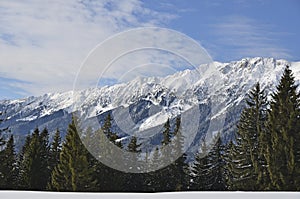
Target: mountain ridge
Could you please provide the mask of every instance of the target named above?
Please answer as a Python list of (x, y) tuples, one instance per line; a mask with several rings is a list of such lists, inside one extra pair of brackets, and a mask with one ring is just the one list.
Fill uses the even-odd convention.
[[(227, 63), (216, 62), (212, 63), (220, 73), (218, 77), (221, 81), (216, 81), (213, 76), (215, 74), (209, 74), (201, 77), (201, 72), (211, 66), (202, 64), (199, 68), (193, 70), (189, 69), (177, 72), (166, 77), (148, 77), (144, 78), (140, 77), (128, 82), (99, 88), (91, 88), (79, 91), (71, 91), (56, 93), (50, 93), (35, 97), (31, 96), (26, 98), (14, 100), (0, 100), (0, 111), (6, 114), (7, 118), (0, 124), (0, 128), (9, 127), (10, 131), (18, 137), (20, 141), (24, 140), (24, 136), (30, 132), (36, 127), (42, 128), (47, 127), (52, 134), (58, 128), (64, 131), (71, 119), (71, 113), (78, 109), (87, 118), (98, 117), (102, 121), (105, 114), (113, 111), (124, 114), (123, 111), (130, 113), (131, 119), (131, 124), (126, 127), (132, 129), (146, 130), (163, 124), (167, 118), (173, 118), (187, 111), (192, 106), (201, 104), (207, 105), (209, 99), (219, 97), (224, 106), (214, 115), (209, 116), (212, 118), (226, 113), (225, 123), (223, 129), (225, 133), (229, 134), (234, 131), (235, 125), (244, 106), (244, 101), (246, 94), (258, 80), (267, 93), (272, 92), (279, 81), (282, 73), (285, 66), (289, 65), (294, 74), (297, 84), (300, 84), (300, 62), (290, 62), (280, 59), (256, 57), (254, 58), (245, 58), (240, 60)], [(114, 128), (120, 131), (119, 124), (114, 123)], [(203, 136), (203, 132), (201, 132), (198, 139)], [(74, 106), (74, 102), (81, 102)]]

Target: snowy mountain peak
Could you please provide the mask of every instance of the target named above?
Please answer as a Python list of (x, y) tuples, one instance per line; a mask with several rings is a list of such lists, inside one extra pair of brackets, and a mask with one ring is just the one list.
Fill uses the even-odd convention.
[(235, 106), (237, 115), (230, 120), (226, 121), (227, 125), (234, 122), (242, 109), (244, 96), (258, 80), (268, 93), (273, 90), (281, 77), (284, 68), (289, 65), (294, 74), (297, 83), (300, 84), (300, 62), (289, 62), (285, 60), (277, 60), (273, 58), (267, 58), (257, 57), (255, 58), (245, 58), (239, 61), (235, 61), (228, 63), (224, 63), (216, 62), (212, 63), (219, 72), (217, 77), (212, 73), (205, 72), (211, 66), (210, 64), (202, 65), (195, 69), (191, 69), (180, 71), (165, 77), (138, 77), (127, 83), (123, 83), (99, 88), (94, 88), (78, 91), (71, 91), (60, 93), (49, 93), (41, 96), (15, 100), (6, 100), (0, 101), (0, 111), (5, 112), (8, 117), (6, 121), (0, 124), (3, 128), (9, 126), (12, 132), (17, 132), (20, 134), (26, 134), (37, 126), (44, 127), (48, 127), (50, 131), (54, 130), (60, 126), (65, 128), (70, 118), (71, 112), (78, 110), (88, 118), (99, 116), (109, 111), (127, 109), (132, 115), (134, 122), (132, 128), (140, 129), (144, 130), (162, 124), (166, 118), (172, 118), (187, 111), (191, 106), (199, 104), (208, 104), (209, 100), (218, 97), (224, 105), (215, 116), (222, 114), (228, 114)]

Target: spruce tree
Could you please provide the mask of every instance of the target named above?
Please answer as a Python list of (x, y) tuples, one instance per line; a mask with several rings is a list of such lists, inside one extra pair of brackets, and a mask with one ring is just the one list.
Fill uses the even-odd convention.
[[(206, 144), (204, 139), (201, 146), (201, 152), (197, 153), (194, 163), (192, 167), (192, 175), (191, 173), (193, 183), (192, 184), (192, 190), (203, 190), (222, 191), (226, 190), (226, 180), (224, 174), (224, 160), (222, 156), (223, 150), (222, 143), (220, 137), (216, 137), (217, 141), (216, 141), (214, 146), (210, 147)], [(208, 149), (211, 148), (211, 150)]]
[(300, 158), (299, 156), (300, 152), (299, 148), (300, 144), (300, 96), (297, 92), (297, 87), (292, 72), (288, 65), (284, 71), (276, 90), (272, 95), (272, 99), (268, 116), (268, 129), (271, 143), (267, 147), (268, 152), (266, 155), (271, 181), (275, 190), (300, 190), (300, 167), (299, 162)]
[(122, 148), (122, 143), (120, 142), (116, 142), (116, 140), (118, 140), (120, 138), (116, 133), (112, 132), (112, 120), (113, 120), (111, 116), (111, 114), (108, 114), (106, 118), (105, 117), (104, 125), (102, 127), (103, 132), (108, 138), (111, 142), (115, 144), (119, 147)]
[[(144, 186), (146, 191), (153, 192), (162, 191), (162, 186), (163, 186), (161, 182), (162, 177), (162, 173), (161, 168), (160, 170), (152, 171), (146, 174), (145, 177)], [(152, 154), (153, 155), (149, 157), (149, 167), (152, 168), (156, 168), (161, 164), (160, 160), (161, 156), (161, 153), (159, 147), (157, 147), (153, 150)]]
[[(161, 158), (164, 162), (161, 163), (164, 164), (171, 162), (173, 160), (174, 160), (172, 153), (172, 149), (171, 144), (172, 135), (170, 121), (168, 118), (166, 122), (164, 125), (163, 135), (163, 139), (161, 142), (162, 146), (161, 147)], [(172, 164), (171, 164), (157, 171), (156, 177), (158, 177), (160, 184), (161, 182), (161, 187), (159, 191), (169, 191), (174, 190), (173, 174), (172, 173), (174, 169), (174, 165)]]
[(222, 191), (226, 190), (226, 180), (224, 175), (224, 171), (225, 163), (223, 153), (224, 155), (224, 147), (220, 136), (218, 136), (216, 141), (213, 148), (212, 149), (209, 156), (212, 158), (212, 163), (213, 167), (211, 168), (214, 180), (210, 190), (218, 191)]
[(39, 182), (41, 189), (45, 190), (48, 183), (50, 179), (51, 174), (50, 157), (51, 159), (50, 153), (49, 134), (48, 130), (45, 128), (44, 128), (39, 137), (39, 146), (38, 148), (40, 156), (40, 163)]
[(25, 163), (25, 157), (27, 156), (26, 154), (29, 149), (29, 147), (31, 140), (31, 136), (29, 133), (26, 137), (25, 142), (21, 150), (18, 155), (17, 160), (17, 161), (18, 180), (18, 184), (17, 188), (20, 189), (26, 189), (28, 185), (27, 184), (25, 179), (24, 179), (27, 175), (26, 176), (27, 169), (27, 165)]
[(76, 120), (73, 116), (71, 124), (69, 124), (68, 131), (60, 155), (59, 163), (54, 169), (51, 176), (51, 181), (48, 187), (49, 189), (59, 191), (89, 191), (95, 188), (96, 182), (94, 178), (94, 169), (90, 167), (88, 160), (88, 152), (82, 143), (78, 134), (76, 126)]
[(232, 153), (234, 145), (232, 140), (231, 140), (225, 145), (224, 146), (224, 152), (222, 156), (224, 161), (223, 173), (224, 179), (223, 177), (226, 186), (225, 189), (228, 190), (234, 190), (233, 178), (232, 171), (233, 170), (232, 165), (233, 167), (232, 160)]
[(164, 125), (163, 138), (162, 142), (162, 146), (164, 146), (168, 145), (171, 141), (171, 135), (172, 137), (171, 132), (170, 125), (170, 121), (168, 118), (167, 121)]
[[(110, 177), (110, 180), (108, 180), (108, 185), (109, 191), (120, 191), (124, 190), (124, 178), (125, 180), (124, 172), (114, 169), (115, 168), (106, 167), (106, 172), (108, 172)], [(113, 119), (109, 113), (105, 119), (104, 125), (102, 126), (102, 130), (105, 135), (106, 135), (110, 142), (114, 144), (121, 149), (123, 149), (123, 146), (121, 140), (120, 142), (120, 138), (116, 132), (113, 132), (112, 127), (112, 123)], [(113, 150), (112, 146), (108, 145), (103, 142), (105, 138), (101, 138), (101, 145), (105, 146), (100, 149), (106, 151), (105, 153), (111, 160), (111, 164), (115, 164), (116, 165), (124, 161), (123, 159), (124, 157), (117, 153), (117, 154), (113, 152)], [(111, 178), (112, 179), (114, 180), (112, 182)]]
[(200, 191), (209, 190), (211, 186), (211, 182), (210, 181), (211, 177), (210, 170), (211, 165), (210, 164), (208, 155), (207, 155), (209, 151), (208, 147), (205, 142), (204, 139), (201, 144), (201, 148), (199, 152), (196, 154), (194, 163), (193, 164), (191, 170), (191, 176), (192, 182), (191, 187), (190, 189), (194, 191)]
[[(3, 133), (6, 129), (7, 130), (7, 128), (5, 129), (0, 129), (0, 156), (1, 154), (2, 145), (3, 147), (5, 143), (5, 139), (2, 137), (1, 133), (2, 135), (2, 131)], [(0, 119), (0, 125), (5, 119), (5, 115), (3, 118), (4, 113), (2, 112), (0, 112), (0, 116), (2, 116)]]
[(175, 155), (175, 159), (177, 159), (170, 165), (172, 168), (172, 174), (174, 186), (175, 191), (185, 190), (187, 189), (189, 177), (188, 176), (188, 165), (186, 161), (187, 156), (184, 152), (184, 139), (185, 139), (182, 133), (181, 123), (181, 119), (182, 118), (178, 117), (176, 119), (174, 131), (173, 133), (174, 137), (172, 141), (172, 143), (174, 150), (171, 155)]
[(61, 150), (61, 138), (59, 130), (57, 129), (50, 147), (49, 155), (50, 155), (49, 159), (49, 163), (50, 171), (52, 172), (55, 167), (59, 162), (59, 158)]
[(247, 107), (243, 111), (240, 119), (235, 137), (236, 141), (234, 146), (232, 146), (231, 157), (231, 171), (233, 183), (233, 189), (242, 190), (252, 190), (265, 189), (267, 181), (265, 181), (268, 177), (266, 161), (264, 157), (265, 153), (264, 145), (263, 141), (267, 141), (266, 137), (267, 135), (265, 128), (267, 108), (267, 104), (266, 95), (263, 89), (262, 91), (258, 82), (254, 87), (247, 96), (246, 103)]
[(17, 175), (16, 160), (16, 156), (14, 147), (14, 140), (13, 135), (11, 135), (9, 141), (8, 139), (5, 149), (1, 152), (3, 152), (1, 157), (0, 160), (1, 164), (0, 165), (0, 188), (3, 189), (16, 189), (17, 181)]
[(48, 132), (45, 128), (40, 135), (39, 131), (37, 127), (30, 138), (30, 142), (27, 146), (23, 148), (22, 155), (20, 162), (20, 184), (22, 185), (21, 189), (40, 190), (45, 190), (47, 183), (49, 174), (48, 159), (49, 155), (48, 146)]
[[(2, 158), (3, 153), (2, 148), (5, 144), (5, 140), (2, 136), (2, 132), (6, 129), (0, 129), (0, 158)], [(1, 117), (0, 120), (0, 124), (5, 120)], [(0, 112), (0, 116), (4, 115), (3, 114), (3, 112)]]
[[(125, 190), (127, 191), (136, 192), (141, 191), (141, 190), (143, 183), (143, 179), (144, 175), (139, 173), (127, 173), (123, 175), (125, 175), (124, 186)], [(140, 159), (139, 154), (141, 151), (140, 147), (142, 145), (137, 143), (137, 138), (134, 136), (133, 135), (128, 145), (128, 152), (130, 152), (129, 157), (124, 157), (126, 158), (130, 158), (130, 159), (134, 168), (138, 166), (139, 157)]]
[(142, 144), (138, 144), (137, 142), (137, 138), (134, 136), (133, 135), (128, 145), (128, 152), (132, 152), (131, 153), (130, 159), (131, 158), (133, 163), (136, 162), (136, 164), (139, 160), (139, 157), (138, 156), (141, 151), (141, 149), (140, 149)]

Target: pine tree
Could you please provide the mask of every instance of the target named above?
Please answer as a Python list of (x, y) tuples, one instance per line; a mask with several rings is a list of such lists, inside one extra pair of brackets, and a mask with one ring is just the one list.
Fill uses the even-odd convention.
[(47, 129), (45, 128), (44, 128), (39, 137), (39, 146), (38, 148), (40, 156), (40, 164), (39, 181), (38, 179), (40, 188), (38, 189), (42, 189), (45, 190), (48, 183), (50, 179), (51, 174), (50, 157), (50, 150), (49, 137), (49, 133)]
[(102, 141), (106, 139), (107, 139), (102, 130), (103, 129), (100, 129), (94, 132), (92, 132), (91, 128), (87, 128), (86, 136), (84, 141), (92, 150), (93, 148), (93, 155), (87, 156), (89, 157), (90, 167), (94, 169), (94, 174), (96, 179), (96, 183), (95, 187), (92, 191), (97, 191), (104, 192), (111, 191), (111, 183), (112, 179), (110, 171), (113, 170), (110, 168), (101, 161), (102, 158), (110, 157), (110, 153), (109, 148), (105, 142)]
[(116, 142), (116, 140), (118, 140), (120, 138), (116, 133), (112, 132), (112, 120), (113, 120), (111, 116), (111, 114), (110, 115), (109, 113), (105, 119), (104, 125), (102, 127), (103, 132), (108, 138), (111, 142), (115, 144), (119, 147), (122, 148), (122, 143), (120, 142)]
[(162, 142), (162, 146), (164, 146), (168, 145), (171, 141), (171, 138), (172, 134), (171, 136), (170, 124), (170, 120), (168, 119), (166, 123), (164, 125), (163, 138)]
[(224, 156), (222, 155), (224, 152), (224, 147), (222, 144), (221, 138), (222, 137), (218, 136), (214, 146), (211, 151), (210, 154), (211, 159), (212, 157), (212, 161), (213, 169), (212, 167), (213, 179), (214, 179), (213, 183), (211, 187), (211, 190), (218, 191), (222, 191), (226, 190), (226, 182), (224, 174), (224, 166), (225, 168)]
[(96, 182), (93, 175), (94, 170), (90, 166), (88, 159), (88, 152), (82, 143), (78, 134), (76, 126), (76, 118), (72, 117), (72, 124), (69, 124), (68, 131), (60, 155), (59, 163), (54, 169), (51, 176), (51, 181), (48, 187), (52, 190), (61, 191), (88, 191), (94, 189)]
[(6, 147), (3, 151), (3, 154), (0, 160), (1, 164), (0, 165), (0, 188), (3, 189), (15, 189), (17, 184), (16, 156), (14, 146), (14, 139), (12, 134), (10, 138), (7, 142)]
[[(216, 143), (212, 148), (207, 145), (203, 139), (201, 147), (201, 152), (197, 153), (196, 158), (195, 156), (195, 161), (192, 167), (192, 175), (191, 173), (193, 183), (192, 184), (192, 190), (213, 190), (222, 191), (226, 189), (226, 182), (224, 174), (224, 161), (222, 157), (222, 145), (220, 137), (218, 137)], [(211, 148), (211, 150), (208, 149)]]
[(130, 158), (134, 164), (135, 162), (137, 167), (138, 164), (136, 163), (139, 161), (139, 157), (138, 156), (141, 151), (140, 147), (141, 147), (142, 144), (138, 144), (137, 142), (137, 138), (134, 136), (133, 135), (128, 145), (128, 152), (131, 152), (130, 156), (131, 154)]
[[(2, 147), (5, 145), (5, 140), (2, 136), (2, 132), (6, 129), (0, 129), (0, 159), (4, 157), (2, 157), (3, 155)], [(3, 118), (0, 118), (0, 125), (1, 123), (2, 122), (5, 120)], [(3, 114), (3, 112), (0, 112), (0, 116), (4, 115)]]
[(277, 190), (300, 190), (300, 167), (299, 163), (300, 159), (300, 152), (299, 148), (300, 142), (300, 95), (297, 91), (297, 87), (291, 70), (290, 70), (288, 65), (284, 71), (276, 90), (272, 95), (272, 100), (271, 102), (268, 120), (268, 127), (271, 144), (267, 146), (268, 153), (266, 154), (270, 176), (273, 187)]
[[(163, 161), (165, 161), (161, 163), (165, 165), (165, 164), (170, 162), (173, 160), (174, 160), (172, 153), (171, 142), (172, 135), (170, 121), (169, 118), (164, 125), (163, 135), (163, 139), (161, 142), (162, 146), (161, 147), (161, 160)], [(161, 184), (161, 189), (157, 191), (170, 191), (175, 189), (174, 186), (174, 182), (172, 181), (173, 177), (172, 170), (174, 170), (173, 167), (175, 165), (171, 164), (157, 171), (156, 177), (158, 177), (158, 179)], [(163, 190), (162, 188), (163, 186)]]
[(50, 157), (49, 158), (49, 163), (50, 171), (52, 172), (55, 167), (59, 162), (59, 158), (61, 150), (61, 138), (59, 130), (57, 129), (52, 142), (49, 153)]
[(23, 189), (38, 190), (45, 190), (47, 183), (49, 174), (48, 159), (48, 132), (45, 128), (40, 135), (38, 128), (36, 128), (31, 136), (29, 144), (25, 147), (22, 155), (22, 159), (20, 161), (20, 177), (21, 183)]
[(225, 145), (224, 146), (224, 152), (222, 156), (224, 161), (223, 174), (224, 177), (223, 178), (226, 186), (225, 189), (228, 190), (234, 190), (233, 178), (232, 171), (233, 171), (232, 164), (232, 153), (234, 145), (232, 140), (231, 140)]
[(267, 105), (266, 95), (263, 89), (262, 91), (258, 82), (255, 86), (249, 93), (246, 101), (247, 107), (243, 111), (240, 119), (235, 137), (237, 142), (232, 146), (231, 157), (231, 169), (232, 178), (234, 186), (232, 188), (239, 190), (252, 190), (265, 189), (266, 181), (268, 174), (266, 171), (266, 162), (264, 157), (265, 153), (263, 141), (267, 141), (266, 138), (267, 133), (266, 133), (265, 129)]
[[(5, 139), (1, 136), (2, 132), (5, 132), (3, 131), (7, 130), (7, 128), (5, 129), (0, 129), (0, 156), (1, 154), (1, 148), (4, 144), (5, 146)], [(3, 119), (2, 117), (0, 119), (0, 125), (5, 119), (5, 115)], [(0, 112), (0, 116), (4, 116), (3, 115), (5, 114), (2, 112)]]
[[(144, 180), (143, 179), (144, 175), (139, 173), (127, 173), (123, 175), (125, 175), (124, 186), (125, 190), (128, 191), (134, 192), (141, 191), (141, 190), (143, 183)], [(132, 163), (131, 167), (137, 167), (138, 165), (139, 158), (139, 154), (141, 151), (140, 147), (142, 145), (137, 143), (137, 138), (134, 136), (133, 135), (128, 145), (128, 152), (130, 152), (129, 157), (127, 157)]]
[[(5, 141), (4, 138), (1, 136), (1, 134), (0, 134), (0, 153), (1, 153), (1, 148), (2, 148), (2, 146), (4, 146), (5, 145)], [(1, 133), (1, 132), (0, 132)]]
[(31, 136), (29, 133), (26, 137), (25, 142), (19, 154), (18, 155), (17, 162), (18, 180), (17, 179), (18, 183), (17, 189), (25, 189), (27, 188), (27, 184), (25, 179), (24, 179), (27, 175), (26, 176), (27, 167), (26, 169), (27, 165), (25, 163), (25, 156), (28, 150), (29, 150), (29, 146), (31, 141)]
[[(125, 180), (124, 172), (111, 168), (106, 166), (106, 172), (109, 173), (110, 178), (108, 181), (107, 179), (107, 184), (109, 191), (120, 191), (124, 190), (124, 178)], [(101, 129), (103, 130), (102, 134), (106, 135), (110, 142), (114, 144), (121, 149), (123, 149), (122, 141), (118, 140), (121, 138), (117, 135), (117, 133), (112, 131), (112, 124), (113, 118), (112, 120), (111, 114), (108, 114), (105, 120), (104, 124)], [(118, 164), (123, 162), (124, 160), (123, 159), (124, 157), (117, 153), (114, 153), (113, 150), (112, 146), (105, 144), (104, 139), (106, 138), (101, 138), (102, 151), (105, 151), (106, 157), (109, 157), (111, 160), (111, 164), (118, 165)], [(113, 179), (113, 183), (112, 180), (110, 179)], [(101, 167), (103, 167), (102, 164)]]
[(175, 127), (173, 135), (175, 136), (172, 141), (173, 147), (174, 145), (174, 150), (172, 155), (176, 155), (174, 159), (177, 159), (169, 166), (172, 166), (172, 174), (174, 186), (175, 191), (186, 190), (187, 188), (189, 179), (187, 173), (188, 168), (188, 164), (186, 163), (186, 159), (187, 155), (184, 152), (184, 139), (185, 139), (182, 133), (181, 124), (181, 118), (177, 116), (176, 120)]
[[(146, 174), (144, 184), (145, 189), (150, 192), (164, 191), (163, 190), (163, 185), (161, 182), (162, 180), (165, 176), (162, 175), (162, 169), (158, 169), (160, 170), (152, 171)], [(149, 166), (151, 168), (158, 168), (161, 163), (161, 153), (159, 147), (157, 147), (153, 150), (152, 155), (152, 157), (150, 157)]]

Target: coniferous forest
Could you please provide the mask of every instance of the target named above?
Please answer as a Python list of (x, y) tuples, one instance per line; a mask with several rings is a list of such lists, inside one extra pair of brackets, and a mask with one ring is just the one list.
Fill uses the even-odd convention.
[[(0, 136), (0, 144), (2, 149), (0, 153), (0, 189), (7, 190), (32, 190), (102, 192), (149, 192), (172, 191), (201, 191), (205, 190), (220, 191), (232, 190), (265, 191), (277, 190), (282, 191), (300, 191), (300, 95), (291, 70), (287, 66), (274, 92), (269, 97), (259, 83), (255, 84), (247, 96), (246, 105), (242, 113), (233, 139), (229, 141), (223, 141), (221, 136), (217, 136), (213, 147), (203, 141), (199, 150), (203, 152), (207, 151), (207, 155), (196, 154), (193, 161), (187, 161), (187, 154), (183, 154), (175, 162), (157, 171), (139, 174), (122, 172), (111, 168), (97, 160), (90, 154), (81, 141), (75, 123), (76, 118), (70, 123), (68, 129), (58, 129), (51, 140), (47, 129), (36, 128), (33, 133), (29, 133), (21, 150), (17, 153), (15, 148), (13, 135), (6, 139)], [(169, 119), (165, 124), (161, 142), (162, 146), (169, 144), (175, 134), (177, 138), (173, 143), (179, 151), (173, 152), (182, 154), (184, 140), (180, 126), (180, 117), (177, 117), (175, 126), (171, 126)], [(133, 136), (127, 145), (118, 142), (119, 136), (111, 130), (112, 117), (108, 115), (101, 129), (111, 142), (128, 151), (138, 153), (143, 146), (137, 142), (137, 138)], [(161, 148), (156, 148), (152, 156), (144, 157), (149, 164), (159, 164), (160, 157), (167, 155)], [(94, 140), (100, 140), (99, 134), (86, 132), (86, 138), (92, 145)], [(61, 138), (61, 131), (67, 131), (65, 138)]]

